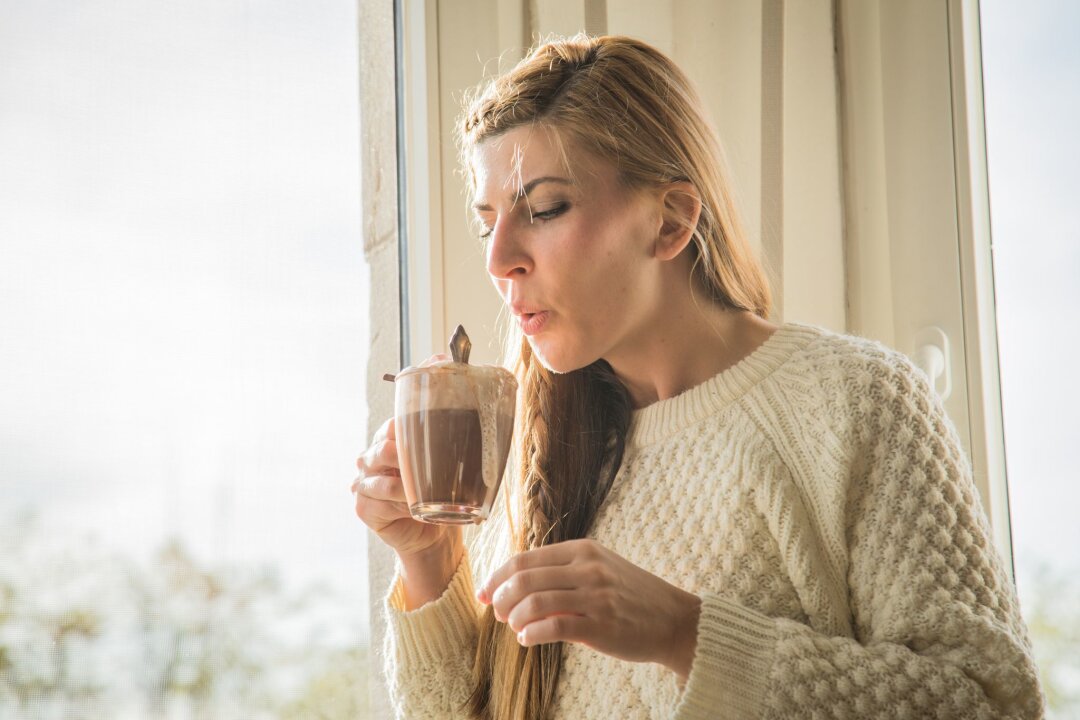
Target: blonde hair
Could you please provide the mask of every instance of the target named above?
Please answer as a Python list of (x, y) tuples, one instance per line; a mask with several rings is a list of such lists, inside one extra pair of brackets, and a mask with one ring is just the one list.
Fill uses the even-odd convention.
[[(687, 180), (698, 192), (702, 209), (693, 234), (694, 262), (690, 279), (717, 304), (768, 318), (772, 299), (766, 276), (743, 231), (727, 177), (719, 141), (688, 78), (668, 57), (648, 44), (626, 36), (577, 36), (542, 43), (506, 74), (492, 80), (466, 100), (466, 110), (458, 131), (459, 150), (471, 193), (476, 190), (470, 155), (478, 144), (525, 124), (550, 129), (564, 150), (566, 145), (614, 163), (621, 181), (629, 187), (647, 187)], [(606, 361), (600, 359), (586, 367), (559, 375), (545, 368), (533, 354), (526, 339), (510, 334), (507, 347), (521, 386), (517, 434), (519, 452), (519, 526), (511, 528), (513, 549), (519, 551), (586, 536), (621, 464), (632, 411), (629, 395)], [(551, 714), (562, 659), (562, 643), (522, 648), (507, 625), (496, 621), (489, 606), (481, 620), (480, 638), (474, 664), (474, 688), (467, 707), (473, 717), (494, 720), (534, 720)]]

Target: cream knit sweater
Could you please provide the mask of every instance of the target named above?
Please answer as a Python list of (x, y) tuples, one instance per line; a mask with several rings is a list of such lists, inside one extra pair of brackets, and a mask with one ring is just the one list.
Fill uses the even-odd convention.
[[(680, 690), (672, 673), (659, 665), (623, 662), (573, 643), (564, 644), (564, 662), (556, 699), (555, 719), (742, 718), (948, 718), (1041, 717), (1043, 701), (1013, 587), (990, 540), (988, 528), (956, 430), (924, 375), (905, 356), (874, 341), (799, 323), (786, 323), (744, 361), (688, 391), (634, 412), (623, 464), (590, 536), (635, 564), (702, 598), (696, 654), (686, 686)], [(403, 612), (401, 584), (396, 579), (385, 604), (389, 623), (384, 662), (393, 702), (399, 718), (465, 718), (460, 707), (468, 695), (480, 606), (474, 598), (473, 578), (482, 579), (508, 556), (505, 513), (498, 511), (467, 540), (467, 556), (443, 597), (411, 612)]]

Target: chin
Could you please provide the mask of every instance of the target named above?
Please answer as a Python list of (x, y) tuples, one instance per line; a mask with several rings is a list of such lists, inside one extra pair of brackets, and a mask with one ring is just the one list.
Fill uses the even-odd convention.
[(555, 374), (565, 374), (586, 367), (596, 361), (595, 357), (585, 357), (581, 353), (569, 352), (562, 352), (558, 349), (551, 347), (550, 343), (538, 343), (529, 337), (529, 343), (534, 355), (545, 369)]

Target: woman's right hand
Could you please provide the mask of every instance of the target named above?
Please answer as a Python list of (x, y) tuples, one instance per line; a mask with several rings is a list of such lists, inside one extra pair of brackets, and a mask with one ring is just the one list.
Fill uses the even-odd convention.
[(360, 474), (351, 487), (356, 496), (356, 514), (380, 539), (394, 550), (402, 560), (430, 551), (439, 544), (452, 542), (452, 530), (460, 537), (460, 527), (425, 523), (412, 518), (403, 488), (396, 443), (394, 418), (389, 418), (377, 431), (370, 446), (356, 461)]
[[(401, 573), (406, 585), (407, 606), (411, 609), (439, 597), (447, 586), (461, 560), (463, 549), (460, 527), (425, 523), (412, 518), (403, 488), (395, 434), (395, 418), (389, 418), (375, 434), (371, 446), (356, 460), (360, 474), (351, 486), (356, 498), (356, 514), (379, 538), (396, 552), (401, 562)], [(421, 365), (448, 358), (437, 354)]]

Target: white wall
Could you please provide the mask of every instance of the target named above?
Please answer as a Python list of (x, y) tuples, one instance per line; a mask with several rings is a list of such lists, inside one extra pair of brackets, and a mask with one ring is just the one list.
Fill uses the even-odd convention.
[[(381, 379), (383, 372), (395, 372), (399, 368), (400, 336), (399, 273), (394, 65), (394, 37), (392, 4), (383, 0), (360, 0), (358, 18), (360, 62), (361, 205), (363, 214), (364, 253), (370, 268), (370, 347), (366, 392), (368, 407), (366, 447), (382, 422), (393, 414), (393, 386)], [(390, 718), (387, 690), (381, 674), (381, 641), (385, 633), (382, 606), (392, 572), (392, 553), (369, 531), (368, 546), (370, 644), (368, 687), (372, 719)]]

